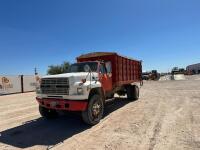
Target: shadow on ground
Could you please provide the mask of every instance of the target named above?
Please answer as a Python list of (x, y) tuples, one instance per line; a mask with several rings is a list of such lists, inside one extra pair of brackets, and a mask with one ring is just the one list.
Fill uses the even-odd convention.
[[(19, 148), (28, 148), (36, 145), (51, 146), (58, 144), (78, 133), (82, 132), (90, 127), (82, 122), (80, 115), (70, 114), (68, 114), (52, 120), (48, 120), (41, 118), (40, 118), (26, 122), (22, 125), (3, 131), (0, 134), (0, 142), (6, 144)], [(118, 109), (129, 103), (125, 98), (115, 98), (115, 101), (110, 102), (106, 104), (105, 111), (105, 116), (109, 115), (109, 114)]]

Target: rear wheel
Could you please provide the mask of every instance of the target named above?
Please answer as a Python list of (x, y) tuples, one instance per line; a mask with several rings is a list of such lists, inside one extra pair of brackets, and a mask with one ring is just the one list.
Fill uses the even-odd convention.
[(96, 94), (92, 96), (91, 97), (89, 100), (88, 106), (86, 110), (82, 112), (82, 117), (84, 122), (90, 125), (94, 125), (100, 122), (100, 121), (103, 116), (104, 108), (104, 104), (102, 99), (100, 95)]
[(139, 98), (139, 87), (135, 85), (131, 86), (130, 84), (127, 88), (127, 98), (132, 101), (134, 100), (138, 100)]
[(139, 87), (135, 85), (133, 87), (132, 85), (133, 91), (133, 98), (134, 100), (138, 100), (139, 98)]
[(49, 119), (54, 118), (58, 116), (58, 114), (55, 110), (44, 108), (46, 107), (39, 106), (39, 111), (42, 117)]

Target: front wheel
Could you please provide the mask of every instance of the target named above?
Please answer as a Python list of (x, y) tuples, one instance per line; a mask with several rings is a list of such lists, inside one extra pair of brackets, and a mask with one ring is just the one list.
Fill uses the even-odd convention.
[(54, 118), (58, 116), (57, 112), (54, 110), (48, 109), (44, 107), (40, 106), (39, 107), (39, 111), (42, 117), (49, 119)]
[(102, 118), (103, 116), (104, 108), (104, 104), (102, 99), (100, 95), (95, 94), (95, 95), (92, 96), (89, 100), (88, 106), (86, 110), (82, 112), (82, 116), (83, 120), (86, 124), (93, 125), (98, 124)]

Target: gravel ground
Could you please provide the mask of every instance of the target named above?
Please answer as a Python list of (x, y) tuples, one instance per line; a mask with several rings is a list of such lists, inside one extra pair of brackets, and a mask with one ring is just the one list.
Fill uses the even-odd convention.
[(175, 81), (145, 82), (144, 86), (141, 89), (141, 98), (137, 101), (129, 102), (124, 98), (117, 97), (114, 102), (110, 102), (106, 107), (105, 117), (102, 120), (97, 126), (90, 127), (82, 123), (79, 115), (73, 114), (67, 114), (53, 120), (46, 120), (40, 117), (38, 110), (38, 106), (35, 100), (35, 94), (33, 93), (17, 94), (4, 96), (0, 96), (0, 149), (6, 150), (19, 149), (31, 149), (35, 150), (46, 149), (71, 149), (92, 149), (119, 150), (123, 149), (150, 150), (164, 150), (168, 149), (173, 150), (195, 150), (200, 149), (200, 80), (192, 79), (192, 77), (186, 77), (190, 80), (182, 81)]

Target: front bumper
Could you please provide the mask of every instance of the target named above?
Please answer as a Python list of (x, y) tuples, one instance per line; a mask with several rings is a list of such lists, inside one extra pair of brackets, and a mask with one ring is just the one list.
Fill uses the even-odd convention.
[(40, 98), (36, 97), (36, 99), (38, 102), (40, 106), (50, 109), (60, 110), (77, 111), (85, 111), (87, 107), (88, 103), (89, 102), (85, 101), (81, 100), (82, 101), (74, 100), (59, 99), (53, 98)]

